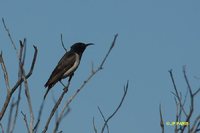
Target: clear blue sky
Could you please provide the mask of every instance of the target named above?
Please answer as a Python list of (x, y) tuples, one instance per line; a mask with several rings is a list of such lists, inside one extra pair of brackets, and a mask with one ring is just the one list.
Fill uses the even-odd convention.
[[(199, 79), (194, 77), (200, 77), (200, 64), (199, 60), (200, 38), (200, 1), (196, 0), (191, 1), (181, 0), (169, 0), (167, 1), (159, 0), (87, 0), (34, 1), (21, 0), (19, 1), (5, 1), (0, 3), (0, 17), (4, 18), (16, 44), (19, 39), (27, 38), (27, 65), (29, 64), (33, 53), (32, 45), (35, 44), (39, 49), (38, 58), (33, 75), (29, 80), (29, 87), (32, 95), (32, 99), (35, 115), (37, 118), (37, 112), (43, 96), (45, 92), (44, 84), (60, 58), (65, 53), (60, 42), (60, 34), (62, 33), (66, 47), (69, 48), (74, 43), (79, 41), (95, 43), (95, 46), (88, 48), (84, 54), (81, 64), (74, 77), (69, 92), (64, 99), (65, 100), (71, 96), (84, 80), (90, 72), (92, 60), (97, 67), (110, 45), (115, 33), (119, 34), (115, 47), (105, 65), (103, 71), (97, 74), (72, 103), (70, 106), (72, 110), (70, 114), (62, 121), (60, 128), (65, 132), (81, 133), (93, 132), (92, 123), (92, 118), (95, 117), (96, 122), (96, 126), (100, 128), (103, 122), (97, 108), (99, 105), (106, 116), (113, 112), (114, 108), (118, 105), (123, 91), (123, 86), (128, 79), (130, 83), (128, 94), (122, 107), (116, 116), (109, 123), (111, 133), (143, 133), (150, 132), (155, 133), (160, 132), (158, 107), (161, 102), (163, 109), (164, 121), (173, 121), (175, 117), (175, 106), (173, 97), (170, 91), (173, 91), (172, 84), (169, 75), (168, 70), (173, 69), (179, 90), (185, 92), (186, 88), (182, 72), (182, 66), (186, 65), (188, 76), (194, 90), (198, 88), (200, 84)], [(17, 72), (18, 66), (16, 56), (1, 22), (0, 25), (0, 50), (2, 50), (12, 86), (17, 78)], [(42, 120), (43, 124), (39, 127), (44, 129), (44, 123), (53, 104), (51, 97), (51, 93), (49, 93), (45, 106), (44, 113)], [(1, 99), (5, 98), (5, 89), (2, 70), (0, 72), (0, 93)], [(16, 131), (27, 131), (20, 113)], [(24, 113), (29, 113), (26, 100), (23, 93), (22, 102), (20, 108)], [(53, 90), (55, 96), (62, 92), (62, 87), (59, 83)], [(2, 122), (6, 130), (8, 112)], [(173, 127), (166, 127), (167, 132), (173, 131)], [(200, 110), (199, 102), (196, 102), (196, 110)], [(200, 94), (195, 100), (200, 101)], [(54, 120), (50, 125), (50, 131)], [(28, 71), (29, 66), (25, 67)], [(2, 99), (0, 105), (2, 106)]]

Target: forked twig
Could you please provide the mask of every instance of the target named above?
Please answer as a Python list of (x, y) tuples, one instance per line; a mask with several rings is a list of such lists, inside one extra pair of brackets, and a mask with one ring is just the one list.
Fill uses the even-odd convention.
[(118, 111), (122, 105), (123, 102), (126, 96), (128, 90), (129, 82), (128, 80), (126, 84), (124, 87), (124, 93), (121, 100), (119, 104), (113, 113), (106, 119), (102, 128), (101, 133), (103, 133), (107, 124), (108, 124), (109, 120), (114, 116), (115, 116), (115, 115)]
[(106, 123), (107, 132), (109, 133), (109, 126), (106, 121), (106, 119), (104, 115), (99, 106), (98, 105), (98, 109), (103, 119), (104, 123)]
[[(12, 88), (10, 92), (11, 93), (8, 93), (4, 102), (4, 104), (1, 110), (0, 115), (0, 122), (3, 117), (9, 103), (12, 95), (24, 80), (22, 79), (24, 78), (20, 78)], [(33, 46), (35, 51), (32, 62), (31, 67), (28, 73), (25, 77), (27, 79), (31, 76), (34, 68), (37, 56), (37, 47), (35, 46)]]

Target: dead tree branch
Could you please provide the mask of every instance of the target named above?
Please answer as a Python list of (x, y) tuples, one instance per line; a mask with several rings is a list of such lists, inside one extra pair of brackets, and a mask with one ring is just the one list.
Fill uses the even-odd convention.
[[(0, 113), (0, 121), (1, 121), (3, 117), (9, 103), (12, 96), (12, 95), (24, 80), (23, 78), (20, 78), (12, 88), (8, 94), (7, 95), (3, 106)], [(33, 58), (31, 67), (27, 75), (25, 75), (25, 78), (28, 79), (32, 74), (35, 64), (37, 56), (37, 47), (35, 46), (33, 46), (35, 51), (34, 56)]]
[[(178, 133), (180, 130), (180, 133), (183, 133), (187, 127), (189, 133), (196, 133), (199, 128), (200, 122), (200, 116), (196, 117), (195, 121), (194, 122), (192, 126), (191, 123), (191, 118), (193, 114), (194, 110), (194, 104), (195, 96), (200, 92), (200, 88), (193, 92), (188, 77), (186, 73), (186, 69), (184, 65), (183, 70), (183, 74), (187, 87), (187, 91), (185, 96), (183, 100), (182, 97), (181, 91), (179, 95), (178, 90), (177, 90), (174, 78), (172, 71), (172, 70), (169, 71), (172, 81), (175, 92), (171, 93), (174, 95), (175, 95), (176, 111), (177, 111), (176, 115), (176, 119), (175, 123), (178, 123), (183, 120), (181, 117), (182, 117), (182, 111), (184, 115), (184, 123), (185, 122), (189, 123), (189, 125), (175, 125), (175, 133)], [(187, 113), (184, 106), (185, 105), (187, 96), (188, 96), (190, 101), (189, 102), (189, 110)], [(189, 97), (187, 94), (189, 91)]]

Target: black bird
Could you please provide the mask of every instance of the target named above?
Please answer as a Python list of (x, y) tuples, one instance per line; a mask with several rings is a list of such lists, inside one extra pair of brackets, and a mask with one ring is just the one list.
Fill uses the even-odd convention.
[(46, 87), (44, 88), (48, 87), (46, 92), (44, 96), (44, 100), (46, 97), (46, 96), (51, 88), (59, 81), (60, 81), (65, 78), (69, 77), (69, 79), (68, 81), (69, 83), (74, 73), (78, 67), (79, 66), (82, 55), (87, 46), (95, 44), (91, 43), (86, 44), (81, 42), (79, 42), (72, 45), (70, 51), (66, 52), (62, 58), (60, 60), (55, 68), (51, 74), (50, 78), (48, 80), (44, 86)]

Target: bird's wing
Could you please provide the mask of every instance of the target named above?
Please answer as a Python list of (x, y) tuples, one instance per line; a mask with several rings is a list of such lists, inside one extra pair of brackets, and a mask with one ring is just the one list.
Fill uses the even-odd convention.
[(48, 86), (50, 88), (56, 83), (63, 78), (63, 76), (67, 70), (69, 70), (74, 64), (76, 60), (76, 53), (72, 52), (68, 51), (70, 52), (66, 52), (64, 56), (62, 57), (53, 71), (50, 77), (46, 83), (45, 86), (46, 87)]

